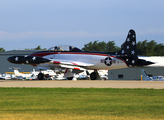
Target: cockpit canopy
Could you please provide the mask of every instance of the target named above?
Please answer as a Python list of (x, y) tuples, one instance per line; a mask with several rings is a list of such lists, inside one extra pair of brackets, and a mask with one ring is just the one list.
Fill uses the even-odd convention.
[(82, 50), (76, 47), (65, 45), (61, 45), (63, 46), (57, 46), (49, 48), (48, 51), (67, 51), (78, 52), (82, 51)]

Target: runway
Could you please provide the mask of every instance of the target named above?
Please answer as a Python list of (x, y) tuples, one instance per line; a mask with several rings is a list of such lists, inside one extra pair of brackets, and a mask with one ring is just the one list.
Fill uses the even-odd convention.
[(9, 80), (0, 80), (0, 87), (32, 87), (49, 88), (56, 88), (60, 87), (65, 88), (145, 88), (152, 89), (150, 88), (157, 89), (164, 89), (164, 81), (104, 81), (98, 80), (94, 81), (88, 80), (68, 81), (55, 81), (57, 80), (49, 81), (37, 81), (39, 80), (31, 81), (27, 81)]

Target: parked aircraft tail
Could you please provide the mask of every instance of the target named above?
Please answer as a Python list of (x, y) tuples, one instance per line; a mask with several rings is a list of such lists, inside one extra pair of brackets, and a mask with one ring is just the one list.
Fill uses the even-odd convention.
[(121, 48), (122, 49), (114, 54), (121, 58), (126, 62), (127, 66), (131, 67), (132, 66), (141, 66), (153, 64), (155, 63), (141, 59), (138, 59), (137, 52), (136, 38), (136, 34), (134, 30), (131, 29), (128, 33), (126, 40), (121, 47)]
[(21, 73), (16, 69), (14, 69), (14, 72), (15, 76), (21, 76), (23, 74)]
[(145, 80), (154, 80), (152, 78), (148, 76), (144, 69), (141, 70), (142, 79)]

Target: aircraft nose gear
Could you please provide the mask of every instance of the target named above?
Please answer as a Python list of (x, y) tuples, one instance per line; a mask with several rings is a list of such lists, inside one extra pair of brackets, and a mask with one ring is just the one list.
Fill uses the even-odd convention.
[(109, 57), (105, 58), (105, 62), (104, 60), (105, 65), (110, 66), (111, 66), (112, 62), (112, 59)]

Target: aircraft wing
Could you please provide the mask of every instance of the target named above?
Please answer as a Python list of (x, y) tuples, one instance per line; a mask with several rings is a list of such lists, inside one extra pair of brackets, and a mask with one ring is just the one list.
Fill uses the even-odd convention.
[(95, 64), (87, 62), (73, 61), (67, 60), (63, 60), (56, 59), (52, 60), (53, 62), (53, 64), (63, 64), (68, 65), (81, 66), (85, 67), (86, 66), (94, 66)]
[(95, 64), (87, 62), (73, 61), (65, 60), (53, 59), (51, 62), (54, 64), (58, 65), (63, 68), (67, 68), (79, 70), (86, 70), (85, 67), (88, 66), (94, 66)]

